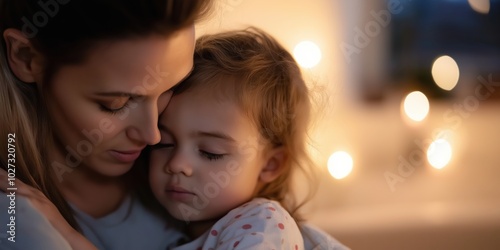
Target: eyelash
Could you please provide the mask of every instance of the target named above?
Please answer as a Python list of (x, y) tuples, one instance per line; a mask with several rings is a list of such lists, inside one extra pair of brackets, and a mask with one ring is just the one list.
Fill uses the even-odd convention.
[(101, 104), (99, 105), (101, 110), (105, 112), (110, 113), (113, 115), (115, 115), (119, 113), (129, 106), (129, 102), (126, 102), (123, 106), (117, 109), (112, 109), (108, 108), (105, 106)]
[(153, 145), (152, 144), (151, 149), (154, 150), (165, 148), (169, 148), (174, 147), (174, 144), (167, 144), (158, 143), (158, 144)]
[[(226, 154), (216, 154), (201, 150), (199, 152), (201, 156), (209, 160), (210, 161), (214, 161), (222, 159), (225, 155)], [(151, 146), (152, 151), (153, 150), (165, 148), (170, 148), (176, 146), (173, 144), (162, 144), (161, 143)]]
[(222, 159), (224, 156), (224, 154), (218, 154), (210, 153), (205, 151), (201, 151), (200, 149), (200, 155), (206, 158), (210, 161), (214, 161)]

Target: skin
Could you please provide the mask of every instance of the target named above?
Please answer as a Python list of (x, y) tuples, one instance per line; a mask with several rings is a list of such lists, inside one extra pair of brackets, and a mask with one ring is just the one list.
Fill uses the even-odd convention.
[[(186, 48), (182, 45), (191, 40), (191, 37), (177, 37), (182, 39), (171, 41), (158, 37), (152, 37), (147, 39), (122, 41), (102, 45), (92, 54), (84, 65), (63, 67), (56, 76), (50, 86), (48, 104), (49, 109), (61, 148), (58, 152), (57, 158), (61, 159), (71, 152), (66, 147), (70, 147), (83, 157), (88, 150), (78, 144), (82, 141), (92, 141), (92, 152), (82, 162), (86, 169), (96, 172), (104, 176), (121, 176), (129, 170), (134, 161), (121, 161), (112, 154), (119, 152), (127, 157), (134, 156), (129, 152), (139, 152), (147, 145), (159, 143), (160, 135), (157, 126), (159, 112), (163, 111), (169, 100), (168, 90), (182, 79), (192, 69), (192, 62), (189, 58), (192, 53), (192, 48)], [(159, 65), (162, 76), (158, 81), (149, 71), (154, 72)], [(93, 131), (94, 136), (87, 136), (81, 131)]]
[(272, 180), (277, 176), (276, 150), (264, 150), (264, 145), (256, 143), (262, 139), (253, 122), (231, 101), (221, 101), (205, 91), (190, 90), (179, 95), (174, 96), (160, 119), (161, 142), (153, 148), (150, 158), (150, 185), (158, 201), (176, 218), (180, 220), (188, 221), (188, 233), (193, 238), (199, 236), (229, 211), (252, 199), (263, 184)]
[[(192, 26), (168, 38), (152, 37), (103, 43), (92, 51), (84, 64), (62, 67), (48, 84), (42, 83), (43, 61), (20, 32), (13, 30), (4, 31), (4, 39), (8, 40), (9, 63), (14, 74), (24, 82), (35, 82), (44, 91), (56, 137), (56, 149), (52, 158), (55, 162), (66, 163), (70, 149), (77, 151), (83, 140), (91, 144), (91, 149), (73, 169), (64, 173), (59, 186), (66, 199), (91, 216), (98, 218), (115, 210), (127, 193), (123, 180), (119, 177), (129, 170), (134, 162), (109, 151), (129, 152), (162, 141), (152, 155), (151, 177), (152, 187), (158, 199), (176, 218), (191, 221), (187, 233), (194, 238), (201, 234), (230, 210), (253, 198), (262, 186), (278, 177), (285, 157), (281, 148), (263, 150), (260, 136), (253, 123), (231, 101), (221, 102), (204, 92), (189, 91), (174, 98), (160, 120), (161, 136), (156, 126), (158, 114), (164, 109), (170, 98), (169, 89), (183, 79), (192, 69), (192, 61), (194, 34)], [(42, 212), (73, 246), (93, 247), (87, 240), (70, 227), (54, 206), (40, 191), (20, 183), (19, 194), (28, 197), (36, 208)], [(207, 192), (206, 185), (214, 183), (214, 174), (218, 175), (216, 182), (219, 187), (217, 194)], [(154, 68), (159, 67), (160, 79), (143, 74), (148, 67)], [(191, 212), (188, 217), (178, 211), (181, 204)], [(195, 198), (207, 200), (208, 194), (211, 198), (200, 207)], [(133, 96), (109, 94), (117, 92), (133, 93)], [(133, 91), (141, 86), (145, 87), (143, 92)], [(152, 77), (159, 82), (151, 86)], [(221, 138), (221, 133), (233, 139)], [(112, 114), (108, 110), (119, 111), (118, 113)], [(0, 185), (2, 191), (7, 187)], [(229, 177), (220, 179), (225, 174)]]
[[(124, 181), (120, 177), (131, 169), (137, 154), (147, 145), (157, 144), (160, 140), (160, 135), (157, 125), (159, 115), (165, 108), (171, 96), (170, 89), (188, 75), (193, 66), (194, 40), (194, 25), (166, 37), (154, 36), (102, 42), (92, 49), (83, 63), (76, 65), (68, 65), (60, 68), (49, 83), (43, 83), (43, 68), (41, 55), (37, 53), (19, 31), (9, 29), (4, 32), (4, 38), (8, 43), (11, 68), (18, 78), (26, 82), (33, 82), (43, 89), (55, 135), (55, 143), (52, 158), (52, 166), (58, 174), (60, 189), (67, 200), (75, 205), (81, 210), (94, 217), (101, 217), (115, 210), (127, 194)], [(113, 114), (110, 110), (119, 111)]]

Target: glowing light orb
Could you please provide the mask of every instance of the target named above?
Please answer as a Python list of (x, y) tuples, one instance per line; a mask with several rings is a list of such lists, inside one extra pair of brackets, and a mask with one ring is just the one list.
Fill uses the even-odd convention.
[(321, 59), (322, 55), (321, 56), (321, 51), (318, 46), (314, 43), (310, 41), (304, 41), (297, 44), (294, 49), (293, 54), (299, 65), (305, 68), (311, 68), (317, 65)]
[(453, 89), (457, 85), (459, 78), (460, 73), (458, 65), (454, 59), (449, 56), (441, 56), (434, 61), (432, 68), (432, 75), (435, 82), (440, 88), (449, 91)]
[(428, 99), (422, 92), (418, 91), (414, 91), (407, 95), (404, 101), (403, 105), (405, 113), (409, 118), (415, 121), (421, 121), (427, 116), (429, 112), (430, 106)]
[(353, 160), (351, 156), (346, 152), (342, 151), (337, 151), (330, 156), (327, 163), (329, 172), (334, 179), (342, 179), (349, 175), (351, 172), (353, 168)]
[(451, 159), (452, 155), (452, 148), (448, 141), (444, 139), (438, 139), (433, 142), (432, 142), (427, 151), (427, 158), (430, 165), (437, 169), (441, 169), (448, 165)]

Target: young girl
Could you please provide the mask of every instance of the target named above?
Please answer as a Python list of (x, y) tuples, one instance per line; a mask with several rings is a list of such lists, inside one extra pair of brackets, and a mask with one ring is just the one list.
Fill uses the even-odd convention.
[(297, 207), (290, 194), (292, 173), (308, 163), (305, 147), (306, 131), (310, 106), (308, 90), (300, 74), (299, 68), (291, 55), (277, 42), (267, 34), (257, 29), (244, 30), (200, 37), (195, 47), (195, 68), (190, 77), (174, 90), (174, 95), (159, 121), (161, 141), (151, 149), (149, 174), (152, 190), (158, 200), (174, 218), (186, 222), (185, 227), (189, 242), (174, 249), (241, 249), (257, 247), (261, 249), (304, 249), (303, 240), (297, 223), (291, 215)]
[(293, 58), (275, 39), (259, 29), (250, 28), (242, 31), (234, 31), (204, 36), (198, 39), (195, 47), (194, 70), (186, 80), (175, 88), (171, 101), (160, 117), (159, 124), (161, 139), (160, 143), (150, 148), (149, 167), (149, 178), (152, 191), (159, 202), (173, 217), (183, 223), (186, 234), (185, 242), (173, 249), (324, 249), (347, 250), (346, 247), (324, 232), (302, 221), (297, 212), (299, 205), (293, 198), (291, 176), (298, 171), (311, 172), (312, 161), (306, 152), (306, 137), (310, 111), (309, 91)]

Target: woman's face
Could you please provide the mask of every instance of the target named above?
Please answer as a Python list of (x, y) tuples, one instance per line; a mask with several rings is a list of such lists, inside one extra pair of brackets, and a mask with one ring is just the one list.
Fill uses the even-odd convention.
[(45, 94), (58, 150), (55, 159), (51, 164), (61, 178), (65, 172), (70, 172), (77, 168), (85, 168), (104, 176), (118, 176), (127, 173), (145, 146), (160, 142), (160, 135), (157, 125), (159, 113), (164, 110), (172, 94), (168, 91), (186, 76), (191, 70), (193, 66), (194, 36), (194, 27), (188, 27), (167, 38), (155, 36), (108, 42), (104, 42), (91, 51), (84, 63), (78, 65), (64, 66), (55, 74)]

